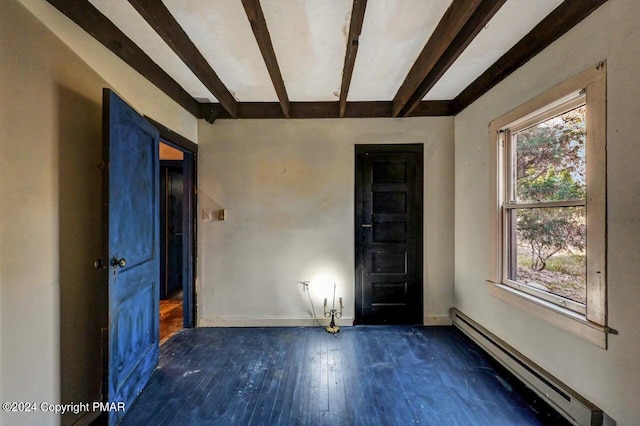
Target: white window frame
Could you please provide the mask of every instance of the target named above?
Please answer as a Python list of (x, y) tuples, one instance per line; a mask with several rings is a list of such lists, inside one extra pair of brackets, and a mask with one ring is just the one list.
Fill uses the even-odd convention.
[[(491, 187), (491, 266), (493, 273), (488, 282), (491, 294), (532, 314), (538, 316), (603, 348), (607, 348), (607, 334), (613, 332), (607, 325), (606, 274), (606, 64), (602, 62), (567, 80), (491, 122), (489, 128)], [(587, 245), (586, 268), (587, 294), (586, 305), (507, 279), (508, 253), (506, 218), (509, 210), (528, 207), (524, 203), (514, 204), (509, 198), (510, 178), (507, 164), (511, 134), (560, 114), (586, 103), (586, 181), (587, 189), (586, 200), (571, 202), (547, 203), (530, 203), (531, 207), (543, 204), (547, 207), (557, 206), (586, 205), (587, 225)]]

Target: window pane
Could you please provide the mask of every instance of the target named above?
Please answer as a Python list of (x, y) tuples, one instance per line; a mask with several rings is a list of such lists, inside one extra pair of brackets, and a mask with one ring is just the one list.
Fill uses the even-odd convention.
[(515, 232), (511, 232), (512, 238), (509, 274), (511, 279), (538, 289), (543, 290), (585, 304), (586, 300), (586, 207), (564, 207), (560, 208), (511, 209), (512, 225), (515, 220)]
[(515, 200), (522, 202), (574, 200), (584, 199), (586, 191), (585, 180), (585, 160), (586, 106), (582, 106), (514, 134), (515, 164), (516, 168), (514, 172), (515, 186)]

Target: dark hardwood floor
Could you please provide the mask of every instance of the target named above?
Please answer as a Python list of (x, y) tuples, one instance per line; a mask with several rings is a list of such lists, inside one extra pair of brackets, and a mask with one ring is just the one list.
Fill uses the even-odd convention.
[(540, 417), (528, 404), (512, 378), (491, 363), (479, 348), (458, 331), (450, 327), (360, 326), (343, 328), (336, 338), (319, 328), (199, 328), (182, 330), (162, 346), (159, 365), (137, 402), (127, 410), (123, 425), (320, 425), (533, 425), (553, 422)]

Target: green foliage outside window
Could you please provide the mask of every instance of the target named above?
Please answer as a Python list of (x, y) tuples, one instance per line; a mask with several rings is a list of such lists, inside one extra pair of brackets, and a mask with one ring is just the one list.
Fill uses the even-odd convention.
[[(585, 163), (585, 131), (586, 112), (583, 106), (514, 134), (515, 150), (515, 201), (528, 203), (547, 202), (560, 202), (570, 200), (586, 200)], [(518, 249), (518, 266), (522, 267), (521, 259), (525, 249), (530, 252), (530, 262), (525, 262), (533, 271), (542, 271), (549, 266), (551, 258), (556, 255), (569, 259), (572, 255), (584, 258), (586, 235), (586, 209), (582, 207), (538, 207), (517, 210), (516, 226)], [(575, 300), (583, 297), (562, 294), (562, 290), (558, 291), (550, 290)], [(543, 283), (548, 289), (553, 283)], [(558, 261), (551, 264), (558, 265)]]

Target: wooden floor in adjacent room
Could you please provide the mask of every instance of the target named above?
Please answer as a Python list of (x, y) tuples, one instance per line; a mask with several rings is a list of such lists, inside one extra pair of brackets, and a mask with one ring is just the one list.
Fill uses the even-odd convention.
[(159, 321), (159, 332), (160, 344), (162, 344), (172, 336), (183, 328), (183, 303), (182, 290), (165, 300), (160, 300), (159, 307), (160, 318)]
[(561, 422), (537, 413), (527, 401), (527, 394), (513, 378), (492, 364), (477, 346), (452, 327), (373, 326), (345, 327), (336, 338), (319, 328), (199, 328), (182, 330), (162, 346), (159, 365), (137, 402), (127, 410), (124, 425), (364, 425), (531, 425)]

